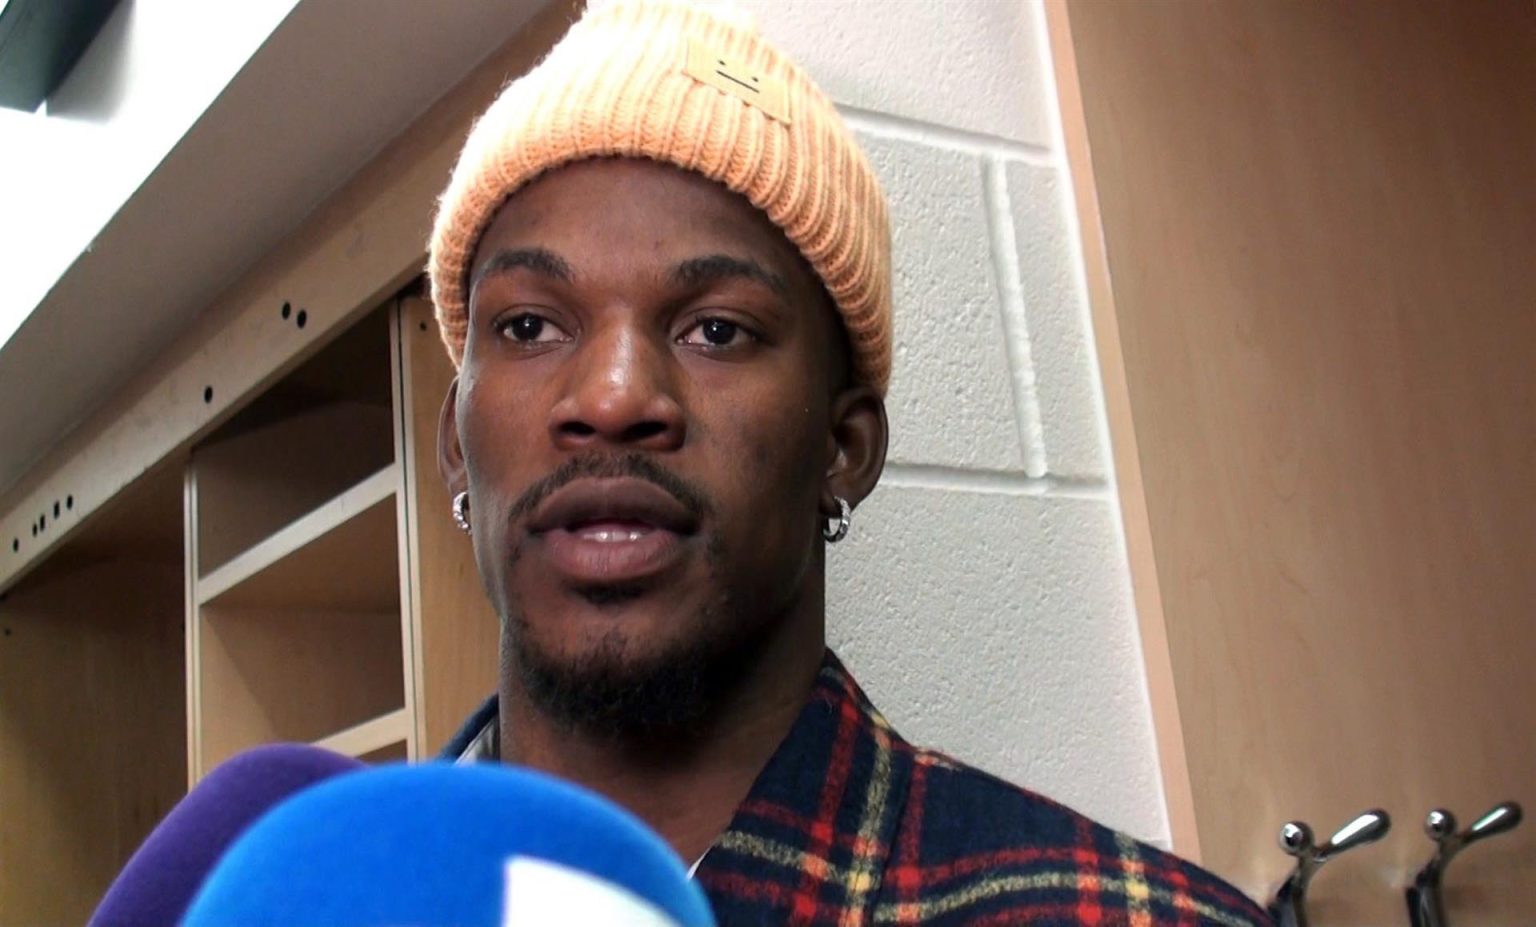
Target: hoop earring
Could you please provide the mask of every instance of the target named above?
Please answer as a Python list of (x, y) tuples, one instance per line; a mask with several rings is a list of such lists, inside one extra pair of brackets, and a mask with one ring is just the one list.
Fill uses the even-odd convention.
[(834, 497), (839, 506), (840, 512), (836, 528), (824, 524), (822, 528), (822, 534), (827, 543), (836, 543), (844, 539), (848, 535), (851, 519), (851, 508), (847, 500), (839, 496)]
[(454, 521), (466, 534), (471, 533), (471, 526), (469, 520), (469, 497), (467, 491), (461, 491), (454, 496), (451, 505), (451, 513)]

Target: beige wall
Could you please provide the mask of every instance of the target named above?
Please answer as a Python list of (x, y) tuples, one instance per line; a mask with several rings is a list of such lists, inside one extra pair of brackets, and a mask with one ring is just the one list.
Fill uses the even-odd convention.
[[(1134, 435), (1150, 546), (1135, 553), (1156, 572), (1204, 861), (1255, 894), (1273, 889), (1289, 866), (1273, 842), (1283, 820), (1302, 817), (1324, 836), (1357, 812), (1380, 804), (1397, 819), (1391, 837), (1332, 862), (1317, 879), (1315, 923), (1405, 923), (1402, 888), (1431, 851), (1421, 825), (1430, 807), (1449, 806), (1465, 824), (1500, 799), (1536, 804), (1536, 344), (1536, 10), (1524, 2), (1457, 4), (1069, 3), (1112, 298), (1109, 333), (1122, 345), (1129, 404), (1115, 415), (1117, 437)], [(1453, 921), (1474, 924), (1527, 924), (1536, 905), (1536, 827), (1470, 849), (1449, 871)]]

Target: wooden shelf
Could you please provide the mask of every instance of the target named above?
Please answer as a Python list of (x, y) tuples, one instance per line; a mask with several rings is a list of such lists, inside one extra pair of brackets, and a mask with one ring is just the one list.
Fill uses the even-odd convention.
[(289, 606), (350, 611), (381, 611), (399, 608), (399, 590), (395, 535), (395, 495), (399, 482), (398, 464), (388, 465), (222, 566), (197, 583), (198, 604), (222, 607)]
[(242, 414), (192, 454), (197, 516), (197, 574), (205, 579), (278, 531), (395, 461), (392, 408), (348, 400), (313, 406), (249, 409), (250, 422)]
[(298, 608), (284, 605), (267, 608), (204, 606), (200, 615), (197, 678), (200, 694), (199, 772), (204, 773), (240, 751), (271, 741), (316, 742), (398, 710), (407, 703), (400, 617), (395, 609), (377, 612)]
[(315, 746), (348, 756), (363, 758), (397, 744), (404, 744), (408, 742), (411, 724), (408, 712), (403, 708), (316, 741)]

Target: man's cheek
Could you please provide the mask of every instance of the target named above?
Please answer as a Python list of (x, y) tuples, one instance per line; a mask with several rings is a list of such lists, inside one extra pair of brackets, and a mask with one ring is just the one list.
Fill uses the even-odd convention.
[(745, 456), (759, 474), (780, 481), (801, 476), (794, 469), (794, 464), (804, 459), (806, 446), (814, 436), (800, 402), (780, 402), (774, 404), (779, 414), (760, 416), (739, 434), (738, 441), (748, 449)]

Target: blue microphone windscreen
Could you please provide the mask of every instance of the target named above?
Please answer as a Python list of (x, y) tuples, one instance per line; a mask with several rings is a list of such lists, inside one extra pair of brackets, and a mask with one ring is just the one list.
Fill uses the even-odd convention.
[(87, 927), (138, 927), (176, 923), (221, 855), (248, 825), (288, 796), (321, 780), (364, 767), (356, 760), (306, 745), (280, 744), (261, 747), (240, 754), (214, 769), (174, 807), (135, 852), (106, 893), (89, 922)]
[(572, 784), (528, 770), (490, 764), (465, 766), (434, 763), (381, 767), (317, 786), (280, 804), (236, 842), (210, 876), (182, 922), (185, 927), (303, 927), (522, 927), (529, 924), (646, 924), (706, 927), (715, 923), (707, 901), (669, 845), (636, 818), (608, 800)]

